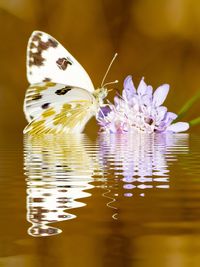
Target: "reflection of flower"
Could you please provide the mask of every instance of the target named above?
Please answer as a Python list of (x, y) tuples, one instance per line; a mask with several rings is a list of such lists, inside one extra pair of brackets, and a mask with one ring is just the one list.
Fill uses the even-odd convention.
[(97, 118), (101, 127), (101, 130), (112, 133), (121, 133), (130, 132), (134, 130), (138, 130), (142, 131), (146, 133), (159, 132), (181, 132), (186, 130), (189, 128), (189, 124), (185, 122), (180, 122), (172, 123), (177, 117), (176, 113), (168, 112), (166, 107), (162, 106), (162, 105), (166, 98), (169, 90), (169, 85), (165, 84), (159, 87), (153, 93), (153, 88), (145, 83), (143, 78), (141, 81), (136, 91), (135, 87), (132, 80), (132, 76), (128, 76), (124, 82), (124, 88), (122, 92), (122, 97), (115, 97), (114, 101), (114, 105), (110, 104), (106, 107), (102, 108)]
[[(149, 190), (152, 188), (161, 188), (165, 189), (169, 188), (169, 164), (176, 160), (176, 155), (182, 153), (187, 153), (188, 147), (188, 134), (175, 134), (165, 133), (154, 135), (148, 135), (135, 132), (134, 137), (128, 134), (120, 135), (110, 135), (102, 134), (99, 136), (99, 140), (102, 166), (106, 172), (114, 174), (117, 191), (120, 194), (121, 189), (126, 191), (122, 193), (125, 197), (129, 197), (135, 194), (139, 193), (140, 196), (144, 196), (145, 190)], [(106, 186), (109, 187), (109, 179)], [(109, 197), (111, 198), (112, 194), (110, 192)], [(113, 184), (111, 188), (114, 188)], [(110, 182), (113, 183), (112, 179)]]

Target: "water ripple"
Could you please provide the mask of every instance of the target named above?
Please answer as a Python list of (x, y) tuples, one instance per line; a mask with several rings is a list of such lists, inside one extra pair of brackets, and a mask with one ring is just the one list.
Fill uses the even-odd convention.
[(77, 218), (76, 215), (64, 211), (70, 209), (83, 207), (85, 203), (76, 200), (83, 198), (89, 197), (92, 195), (86, 191), (94, 187), (90, 184), (93, 180), (94, 169), (98, 167), (94, 160), (89, 156), (83, 144), (89, 142), (84, 135), (79, 135), (77, 136), (49, 136), (34, 138), (30, 136), (26, 136), (24, 142), (24, 163), (25, 173), (27, 177), (27, 220), (33, 225), (29, 228), (28, 233), (33, 236), (46, 236), (59, 234), (62, 230), (49, 226), (50, 223)]
[(188, 142), (189, 134), (177, 134), (173, 135), (165, 134), (150, 135), (136, 134), (131, 136), (125, 135), (108, 135), (100, 134), (95, 142), (90, 141), (86, 135), (75, 135), (35, 137), (25, 136), (24, 143), (24, 169), (27, 177), (26, 181), (27, 187), (27, 220), (33, 225), (28, 229), (28, 233), (33, 236), (47, 236), (59, 234), (61, 230), (50, 225), (53, 223), (68, 220), (76, 218), (76, 215), (71, 213), (70, 209), (80, 208), (86, 205), (82, 199), (92, 197), (92, 188), (98, 188), (101, 192), (102, 199), (106, 200), (106, 206), (112, 210), (112, 218), (118, 220), (120, 217), (118, 210), (118, 203), (122, 198), (129, 199), (136, 195), (142, 198), (149, 192), (153, 190), (168, 190), (170, 187), (170, 166), (177, 161), (179, 155), (187, 155), (189, 151)]

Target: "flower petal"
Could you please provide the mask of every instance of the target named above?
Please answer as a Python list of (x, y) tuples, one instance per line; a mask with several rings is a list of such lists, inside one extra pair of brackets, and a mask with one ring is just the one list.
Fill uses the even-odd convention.
[(124, 89), (127, 95), (127, 97), (134, 95), (136, 92), (136, 90), (132, 80), (132, 76), (130, 75), (126, 77), (124, 81)]
[(169, 85), (167, 84), (165, 84), (157, 88), (155, 92), (154, 91), (153, 100), (153, 104), (156, 106), (160, 106), (165, 100), (169, 91)]
[(153, 87), (149, 85), (147, 87), (146, 94), (147, 94), (151, 97), (152, 97), (153, 89)]
[(114, 102), (115, 106), (119, 105), (120, 100), (118, 96), (115, 96), (114, 98)]
[(140, 82), (138, 87), (137, 92), (139, 95), (143, 95), (146, 94), (147, 90), (147, 85), (144, 81), (144, 77), (143, 77)]
[(172, 112), (167, 112), (165, 117), (164, 120), (167, 126), (171, 124), (171, 122), (177, 118), (178, 117), (177, 114), (176, 114)]
[(116, 133), (117, 131), (116, 126), (115, 128), (115, 123), (113, 122), (112, 121), (109, 125), (109, 129), (110, 133)]
[(163, 120), (163, 119), (165, 116), (167, 112), (167, 108), (165, 106), (161, 106), (157, 108), (157, 121), (159, 121)]
[(166, 131), (175, 132), (181, 132), (185, 131), (189, 129), (189, 123), (185, 122), (176, 122), (178, 123), (171, 124), (171, 125), (167, 127)]
[(108, 115), (111, 111), (111, 109), (109, 105), (102, 107), (99, 109), (99, 112), (97, 116), (98, 119), (102, 119)]
[(150, 96), (146, 94), (142, 96), (141, 99), (141, 104), (146, 106), (150, 106), (152, 102)]
[[(161, 132), (166, 130), (166, 129), (172, 122), (174, 120), (178, 117), (177, 116), (175, 113), (171, 112), (166, 112), (163, 119), (160, 121), (158, 118), (157, 122), (158, 126), (157, 124), (157, 131)], [(162, 107), (158, 107), (157, 110), (158, 110), (163, 107), (161, 106)]]

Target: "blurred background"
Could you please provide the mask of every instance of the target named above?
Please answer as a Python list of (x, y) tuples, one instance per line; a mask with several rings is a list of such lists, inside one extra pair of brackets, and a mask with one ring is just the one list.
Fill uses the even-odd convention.
[[(28, 86), (25, 62), (27, 41), (33, 30), (40, 30), (48, 32), (63, 44), (83, 66), (89, 74), (95, 86), (99, 86), (106, 69), (114, 53), (118, 52), (119, 56), (108, 77), (108, 81), (119, 79), (118, 89), (121, 90), (124, 78), (129, 74), (133, 75), (136, 86), (143, 75), (147, 83), (155, 88), (164, 83), (170, 83), (171, 89), (166, 104), (172, 112), (178, 112), (185, 102), (196, 92), (200, 89), (200, 0), (114, 0), (86, 0), (82, 1), (66, 0), (61, 1), (55, 0), (0, 0), (0, 30), (1, 34), (0, 54), (0, 124), (2, 129), (13, 130), (21, 134), (22, 130), (26, 124), (23, 112), (23, 102), (25, 91)], [(200, 102), (196, 104), (184, 120), (189, 120), (199, 116), (200, 110)], [(92, 120), (86, 129), (94, 131), (95, 120)], [(200, 127), (195, 126), (192, 131), (198, 132)], [(112, 100), (114, 93), (108, 96)]]
[[(80, 266), (87, 262), (86, 266), (131, 266), (130, 257), (134, 258), (134, 266), (161, 266), (165, 267), (182, 266), (199, 267), (200, 255), (200, 234), (199, 221), (200, 213), (199, 158), (200, 144), (199, 139), (191, 138), (189, 147), (186, 134), (185, 147), (183, 143), (172, 144), (158, 143), (153, 152), (160, 157), (155, 159), (151, 153), (145, 153), (148, 157), (147, 165), (152, 162), (154, 172), (156, 163), (167, 171), (164, 179), (170, 176), (169, 182), (170, 188), (163, 192), (154, 187), (152, 191), (147, 188), (147, 197), (143, 198), (136, 192), (129, 202), (125, 202), (122, 178), (115, 175), (126, 162), (128, 146), (113, 146), (108, 143), (108, 150), (105, 144), (105, 152), (114, 148), (117, 160), (109, 155), (104, 157), (109, 163), (105, 170), (106, 181), (100, 175), (101, 166), (96, 168), (93, 176), (98, 186), (91, 190), (92, 197), (79, 201), (86, 203), (85, 207), (72, 212), (78, 216), (77, 220), (60, 223), (58, 227), (64, 231), (57, 239), (35, 239), (27, 236), (27, 230), (31, 225), (26, 220), (26, 196), (29, 180), (23, 169), (23, 136), (22, 131), (26, 124), (23, 112), (24, 95), (28, 85), (26, 77), (26, 49), (28, 40), (33, 30), (42, 30), (52, 35), (68, 49), (87, 71), (96, 87), (98, 87), (115, 52), (120, 53), (107, 79), (108, 81), (119, 80), (118, 90), (122, 91), (123, 79), (132, 73), (136, 86), (143, 75), (146, 82), (155, 88), (164, 83), (169, 83), (171, 88), (165, 104), (172, 112), (178, 112), (191, 96), (200, 90), (200, 0), (51, 0), (0, 0), (0, 148), (0, 201), (1, 205), (0, 232), (0, 267), (27, 266)], [(44, 163), (39, 161), (41, 152), (26, 150), (24, 146), (25, 159), (36, 159), (30, 166), (30, 172), (38, 183), (40, 172), (57, 172), (59, 186), (61, 170), (59, 165), (55, 169), (52, 164), (58, 164), (52, 150), (48, 158), (48, 149), (42, 148)], [(88, 168), (87, 161), (90, 156), (93, 161), (103, 156), (98, 151), (102, 151), (98, 142), (87, 141), (75, 149), (71, 148), (73, 153), (85, 152), (83, 165)], [(111, 188), (111, 196), (116, 193), (119, 197), (118, 205), (120, 214), (118, 221), (112, 220), (113, 210), (107, 206), (109, 199), (102, 192), (99, 177), (105, 182), (105, 188)], [(184, 119), (186, 121), (200, 116), (200, 101), (195, 105)], [(87, 125), (87, 133), (95, 136), (98, 128), (94, 119)], [(65, 156), (66, 147), (62, 152), (68, 168), (68, 162), (81, 169), (79, 165)], [(141, 157), (149, 148), (155, 148), (152, 143), (136, 154)], [(200, 133), (200, 127), (197, 126), (190, 130), (195, 133)], [(40, 178), (50, 180), (51, 176), (42, 174)], [(162, 159), (165, 156), (169, 161), (169, 173), (167, 163)], [(115, 92), (111, 92), (108, 97), (112, 100)], [(96, 151), (97, 156), (92, 155), (92, 151)], [(158, 171), (157, 178), (163, 176)], [(176, 151), (183, 149), (180, 155)], [(31, 144), (26, 146), (31, 150)], [(119, 159), (125, 162), (120, 164)]]

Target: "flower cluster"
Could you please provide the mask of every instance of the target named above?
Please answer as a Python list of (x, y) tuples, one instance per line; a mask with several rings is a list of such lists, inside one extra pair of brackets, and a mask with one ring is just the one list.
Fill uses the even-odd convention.
[(102, 131), (112, 133), (120, 133), (131, 132), (137, 130), (142, 131), (146, 133), (161, 132), (180, 132), (185, 131), (189, 128), (189, 124), (185, 122), (178, 122), (172, 123), (177, 117), (176, 113), (168, 112), (166, 107), (162, 105), (166, 98), (169, 91), (169, 85), (165, 84), (159, 87), (153, 92), (152, 86), (148, 85), (144, 82), (144, 77), (140, 82), (138, 88), (136, 89), (133, 83), (131, 75), (124, 80), (124, 88), (122, 92), (122, 96), (116, 96), (114, 99), (114, 104), (109, 104), (101, 108), (97, 117), (97, 119)]

